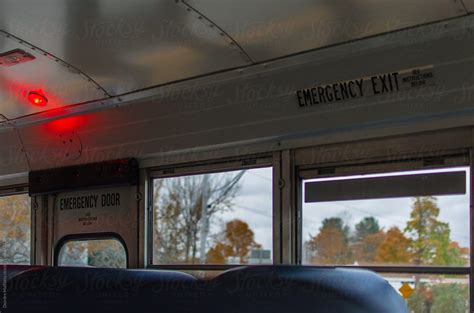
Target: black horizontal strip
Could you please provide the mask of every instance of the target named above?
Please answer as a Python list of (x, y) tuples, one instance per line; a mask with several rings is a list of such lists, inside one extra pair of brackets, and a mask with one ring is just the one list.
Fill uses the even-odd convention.
[(398, 273), (421, 274), (436, 274), (459, 275), (469, 275), (472, 270), (468, 267), (444, 267), (422, 266), (337, 266), (338, 268), (361, 269), (367, 269), (379, 273)]
[[(301, 265), (302, 267), (317, 268), (324, 268), (331, 269), (336, 268), (359, 269), (364, 269), (373, 271), (379, 273), (392, 273), (425, 274), (434, 274), (457, 275), (469, 275), (472, 270), (468, 267), (444, 267), (422, 266), (323, 266)], [(248, 264), (237, 265), (219, 264), (166, 264), (160, 265), (154, 264), (147, 267), (153, 269), (175, 270), (196, 271), (223, 271), (240, 267), (249, 266)], [(266, 265), (249, 265), (257, 267)]]

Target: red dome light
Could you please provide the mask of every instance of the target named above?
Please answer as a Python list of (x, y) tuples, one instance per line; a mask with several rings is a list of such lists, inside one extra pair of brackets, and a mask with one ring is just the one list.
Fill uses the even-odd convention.
[(28, 101), (32, 104), (36, 106), (46, 106), (48, 99), (44, 96), (36, 92), (29, 92), (28, 97)]

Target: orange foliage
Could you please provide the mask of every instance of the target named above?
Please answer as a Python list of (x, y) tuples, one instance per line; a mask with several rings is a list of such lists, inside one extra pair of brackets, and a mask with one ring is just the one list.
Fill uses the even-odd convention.
[(247, 223), (238, 219), (234, 219), (234, 220), (227, 222), (223, 234), (225, 237), (220, 241), (216, 242), (214, 246), (207, 252), (207, 262), (210, 263), (220, 264), (225, 263), (228, 257), (237, 257), (240, 259), (240, 263), (247, 263), (247, 258), (251, 248), (258, 246), (254, 240), (254, 234)]
[(384, 239), (381, 243), (376, 252), (375, 261), (379, 263), (405, 264), (409, 264), (411, 260), (411, 255), (409, 249), (411, 242), (408, 238), (407, 239), (397, 227), (393, 227), (388, 230)]

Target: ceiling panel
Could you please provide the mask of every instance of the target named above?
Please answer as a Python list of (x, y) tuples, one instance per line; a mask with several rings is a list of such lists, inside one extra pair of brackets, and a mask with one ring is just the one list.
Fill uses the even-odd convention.
[[(85, 77), (72, 68), (66, 66), (62, 63), (54, 60), (37, 50), (33, 50), (29, 47), (22, 44), (15, 39), (5, 34), (0, 32), (0, 54), (17, 49), (21, 49), (34, 57), (35, 59), (27, 62), (18, 64), (11, 66), (4, 66), (0, 65), (0, 113), (8, 119), (12, 119), (49, 109), (52, 109), (70, 104), (86, 102), (92, 100), (104, 98), (104, 92), (99, 89)], [(32, 91), (42, 93), (48, 98), (48, 102), (46, 106), (42, 107), (30, 104), (27, 99), (28, 93)]]
[(417, 25), (450, 18), (467, 13), (461, 2), (454, 0), (350, 0), (257, 0), (184, 0), (189, 4), (219, 25), (256, 61), (262, 61), (304, 51)]
[(217, 27), (181, 2), (165, 0), (44, 0), (40, 1), (22, 0), (1, 0), (0, 5), (0, 28), (47, 51), (89, 75), (111, 95), (116, 95), (216, 71), (247, 64), (248, 59)]

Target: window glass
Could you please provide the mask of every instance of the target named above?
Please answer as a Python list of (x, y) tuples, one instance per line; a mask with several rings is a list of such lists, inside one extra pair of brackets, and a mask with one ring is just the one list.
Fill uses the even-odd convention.
[[(469, 276), (465, 275), (440, 275), (391, 273), (389, 274), (381, 274), (390, 284), (396, 290), (402, 295), (402, 289), (405, 293), (406, 300), (411, 313), (423, 313), (427, 312), (436, 313), (442, 313), (446, 312), (453, 313), (465, 313), (469, 312)], [(409, 288), (405, 291), (403, 288)], [(405, 284), (409, 287), (404, 286)]]
[(153, 224), (153, 263), (158, 264), (272, 264), (272, 168), (261, 168), (208, 174), (184, 176), (159, 179), (154, 179), (153, 190), (154, 217)]
[[(302, 260), (304, 264), (327, 265), (366, 265), (449, 266), (461, 267), (469, 266), (470, 245), (469, 204), (469, 168), (455, 168), (452, 169), (383, 174), (306, 180), (304, 183), (343, 180), (353, 180), (348, 184), (339, 182), (332, 185), (341, 188), (335, 191), (321, 190), (319, 195), (313, 194), (313, 199), (333, 199), (330, 201), (316, 201), (303, 204), (303, 251)], [(377, 180), (375, 185), (367, 182), (367, 178), (390, 177), (386, 180)], [(409, 194), (424, 193), (423, 196), (402, 197), (403, 192)], [(430, 190), (436, 190), (436, 195), (425, 194)], [(432, 178), (421, 174), (436, 174)], [(321, 184), (322, 188), (332, 184)], [(405, 180), (402, 176), (411, 176)], [(386, 195), (382, 198), (370, 198)], [(371, 190), (363, 190), (364, 186)], [(310, 188), (309, 184), (303, 188)], [(436, 181), (441, 176), (442, 180)]]
[(31, 218), (31, 201), (29, 196), (25, 194), (18, 195), (4, 196), (0, 197), (0, 263), (19, 264), (30, 264), (30, 240)]
[(92, 240), (72, 240), (65, 243), (61, 248), (58, 259), (58, 264), (61, 266), (93, 267), (114, 268), (127, 268), (127, 258), (126, 251), (122, 244), (117, 239), (94, 239)]

